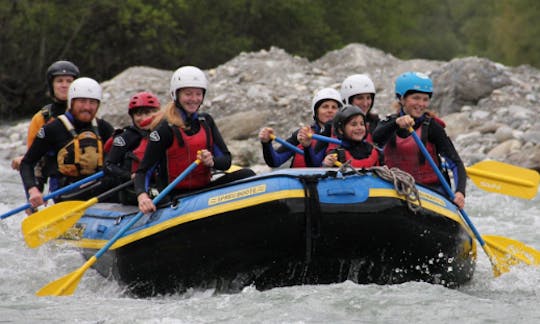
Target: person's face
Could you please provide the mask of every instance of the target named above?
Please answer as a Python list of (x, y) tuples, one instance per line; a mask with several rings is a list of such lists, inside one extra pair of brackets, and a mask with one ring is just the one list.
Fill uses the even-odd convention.
[(339, 109), (338, 103), (336, 101), (332, 100), (327, 100), (323, 102), (322, 102), (320, 106), (318, 107), (317, 112), (317, 118), (319, 122), (320, 123), (324, 125), (325, 124), (331, 121), (334, 117)]
[(403, 107), (404, 112), (414, 118), (418, 118), (422, 116), (427, 108), (429, 107), (430, 102), (430, 98), (428, 94), (424, 93), (420, 93), (416, 92), (406, 96), (400, 100)]
[(354, 141), (362, 141), (366, 135), (366, 131), (365, 122), (363, 117), (359, 115), (355, 115), (357, 116), (354, 116), (345, 124), (344, 131), (346, 137)]
[(204, 97), (203, 89), (199, 88), (183, 88), (178, 91), (178, 98), (179, 102), (186, 112), (190, 115), (196, 112), (199, 108), (203, 101)]
[(53, 96), (59, 100), (62, 101), (66, 101), (68, 97), (68, 90), (71, 83), (73, 82), (74, 78), (73, 76), (65, 75), (58, 75), (60, 76), (55, 76), (52, 83), (53, 89)]
[(132, 115), (134, 124), (136, 127), (141, 129), (146, 130), (150, 129), (151, 125), (151, 123), (147, 123), (143, 126), (140, 124), (144, 121), (145, 121), (149, 118), (150, 118), (158, 112), (158, 108), (148, 107), (138, 107), (140, 108), (136, 108), (136, 109)]
[(87, 98), (74, 98), (71, 102), (71, 107), (70, 111), (75, 119), (81, 122), (91, 122), (94, 118), (96, 114), (99, 107), (99, 101), (95, 99)]
[(368, 93), (361, 93), (363, 94), (358, 94), (352, 97), (351, 104), (356, 106), (360, 108), (365, 114), (371, 107), (373, 102), (372, 97), (372, 95)]

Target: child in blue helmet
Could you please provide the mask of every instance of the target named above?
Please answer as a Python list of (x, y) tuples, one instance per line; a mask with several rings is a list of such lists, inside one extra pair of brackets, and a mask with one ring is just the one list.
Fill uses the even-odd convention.
[(384, 146), (384, 162), (389, 167), (396, 167), (411, 174), (417, 182), (444, 193), (437, 175), (428, 163), (409, 132), (409, 128), (412, 127), (424, 144), (436, 164), (441, 166), (441, 156), (453, 167), (453, 171), (457, 176), (454, 202), (459, 208), (463, 208), (465, 203), (466, 171), (463, 163), (453, 144), (444, 129), (444, 123), (431, 112), (427, 110), (429, 106), (433, 90), (432, 80), (424, 74), (417, 72), (405, 72), (396, 79), (395, 90), (397, 101), (397, 113), (390, 115), (379, 123), (373, 134), (373, 142), (380, 147)]

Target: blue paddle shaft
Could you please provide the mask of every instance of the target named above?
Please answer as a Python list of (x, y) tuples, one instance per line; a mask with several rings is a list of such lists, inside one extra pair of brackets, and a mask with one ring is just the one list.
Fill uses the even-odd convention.
[[(96, 259), (100, 257), (120, 238), (145, 214), (141, 211), (136, 214), (136, 216), (122, 228), (108, 241), (106, 245), (101, 248), (95, 255)], [(197, 167), (200, 162), (201, 161), (197, 160), (192, 163), (172, 182), (157, 196), (153, 199), (153, 203), (156, 204), (160, 201), (181, 181), (192, 171)]]
[(323, 142), (331, 143), (339, 145), (342, 145), (342, 141), (336, 138), (330, 137), (325, 136), (317, 134), (312, 134), (312, 136), (311, 137), (316, 140), (325, 141)]
[[(104, 175), (104, 171), (101, 171), (83, 179), (61, 188), (43, 197), (43, 200), (46, 201), (50, 199), (71, 191), (78, 188), (82, 185), (94, 180), (98, 179)], [(30, 202), (12, 210), (0, 216), (0, 219), (3, 219), (18, 213), (27, 209), (31, 207)]]
[(299, 147), (295, 146), (287, 141), (279, 137), (275, 137), (275, 140), (279, 143), (283, 145), (289, 149), (299, 154), (303, 155), (305, 153)]
[[(449, 196), (451, 200), (454, 200), (455, 195), (446, 180), (433, 160), (431, 156), (418, 136), (415, 131), (411, 127), (410, 131), (417, 145), (433, 169), (446, 192)], [(474, 225), (467, 214), (464, 210), (460, 208), (459, 210), (463, 218), (473, 232), (481, 246), (486, 245), (480, 234), (476, 229)]]

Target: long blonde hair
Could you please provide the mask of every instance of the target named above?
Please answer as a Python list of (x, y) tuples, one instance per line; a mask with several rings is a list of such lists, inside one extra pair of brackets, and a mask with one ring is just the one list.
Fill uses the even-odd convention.
[(176, 109), (175, 103), (171, 101), (171, 102), (167, 103), (165, 107), (161, 110), (152, 123), (152, 130), (160, 123), (165, 119), (168, 123), (176, 126), (180, 128), (185, 129), (185, 123), (182, 117), (179, 113), (178, 109)]

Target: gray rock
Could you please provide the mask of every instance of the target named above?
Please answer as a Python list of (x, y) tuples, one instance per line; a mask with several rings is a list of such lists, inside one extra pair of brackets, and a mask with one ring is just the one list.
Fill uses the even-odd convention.
[[(209, 81), (209, 88), (201, 110), (211, 114), (220, 128), (237, 164), (246, 165), (263, 165), (262, 153), (257, 137), (258, 130), (264, 126), (272, 126), (279, 137), (287, 137), (300, 126), (312, 124), (311, 98), (317, 90), (324, 87), (339, 89), (341, 83), (347, 76), (357, 73), (368, 73), (375, 83), (377, 91), (373, 110), (383, 116), (394, 111), (390, 105), (395, 101), (394, 80), (400, 74), (407, 71), (418, 71), (426, 73), (433, 78), (435, 90), (430, 108), (445, 120), (447, 134), (452, 138), (459, 153), (467, 165), (489, 158), (540, 170), (540, 122), (537, 117), (540, 113), (540, 71), (530, 66), (508, 67), (481, 58), (471, 57), (455, 59), (448, 62), (421, 59), (401, 60), (388, 53), (360, 44), (351, 44), (341, 49), (329, 52), (320, 58), (311, 62), (307, 59), (291, 55), (279, 48), (248, 53), (242, 53), (221, 65), (206, 71)], [(102, 83), (104, 95), (98, 115), (120, 128), (131, 123), (127, 110), (128, 100), (134, 93), (145, 90), (155, 93), (163, 105), (170, 101), (169, 81), (173, 71), (138, 66), (129, 68), (110, 80)], [(24, 152), (28, 120), (18, 124), (0, 128), (1, 158), (9, 159)]]

